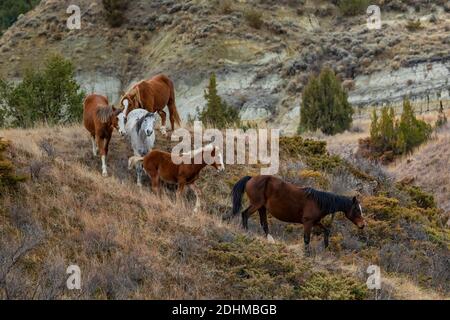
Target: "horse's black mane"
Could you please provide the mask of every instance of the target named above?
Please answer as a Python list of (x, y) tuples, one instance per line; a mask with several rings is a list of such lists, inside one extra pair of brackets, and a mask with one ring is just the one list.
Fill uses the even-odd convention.
[(151, 113), (147, 113), (147, 114), (139, 119), (136, 123), (136, 129), (138, 133), (140, 132), (142, 125), (146, 118), (151, 117), (154, 115)]
[(345, 212), (349, 210), (352, 206), (352, 199), (348, 197), (342, 196), (332, 193), (321, 191), (316, 190), (312, 188), (306, 188), (305, 192), (308, 198), (312, 199), (316, 202), (320, 209), (322, 213), (326, 213), (326, 214), (338, 212), (340, 211)]

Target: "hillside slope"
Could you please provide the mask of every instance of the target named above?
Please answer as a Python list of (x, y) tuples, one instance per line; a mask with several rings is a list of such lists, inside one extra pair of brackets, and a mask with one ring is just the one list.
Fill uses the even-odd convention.
[[(283, 244), (270, 245), (263, 240), (243, 233), (236, 226), (224, 224), (220, 218), (203, 213), (194, 214), (191, 207), (180, 204), (176, 205), (172, 199), (165, 197), (161, 200), (150, 193), (147, 186), (142, 191), (127, 179), (134, 177), (121, 167), (122, 159), (117, 153), (109, 160), (115, 177), (105, 179), (97, 173), (98, 160), (93, 160), (86, 140), (80, 140), (81, 128), (56, 128), (60, 138), (56, 140), (51, 138), (56, 131), (51, 129), (39, 129), (27, 132), (11, 131), (1, 134), (8, 137), (15, 136), (10, 157), (27, 171), (31, 170), (31, 178), (17, 192), (2, 196), (0, 223), (2, 238), (0, 251), (1, 265), (0, 280), (3, 298), (32, 298), (36, 299), (73, 298), (116, 299), (126, 298), (161, 299), (317, 298), (361, 299), (367, 297), (364, 282), (348, 272), (330, 272), (326, 266), (314, 266), (313, 261), (303, 259), (301, 251), (291, 249)], [(65, 268), (70, 264), (78, 264), (82, 271), (82, 292), (71, 292), (65, 289)], [(122, 141), (114, 140), (112, 148), (125, 147)], [(117, 176), (120, 171), (126, 175), (125, 182)], [(30, 139), (22, 140), (27, 135)]]
[[(75, 126), (24, 130), (13, 129), (0, 131), (0, 135), (12, 141), (7, 155), (28, 178), (16, 191), (2, 192), (0, 211), (1, 244), (0, 249), (0, 292), (3, 298), (79, 298), (112, 299), (122, 298), (167, 299), (231, 298), (338, 299), (440, 299), (448, 296), (449, 273), (446, 268), (449, 257), (448, 231), (439, 226), (435, 209), (417, 209), (407, 197), (392, 189), (382, 196), (373, 190), (373, 178), (351, 165), (323, 153), (323, 145), (290, 138), (282, 139), (283, 155), (281, 177), (299, 184), (320, 185), (329, 190), (344, 185), (348, 188), (339, 192), (346, 193), (362, 183), (364, 188), (363, 206), (367, 216), (368, 226), (362, 233), (339, 214), (334, 222), (330, 249), (324, 252), (321, 235), (313, 237), (313, 258), (303, 257), (302, 227), (270, 220), (271, 231), (278, 243), (270, 244), (262, 238), (258, 220), (251, 220), (249, 234), (240, 230), (238, 219), (226, 224), (221, 217), (230, 210), (230, 188), (242, 175), (258, 173), (257, 167), (229, 166), (223, 175), (207, 168), (198, 184), (203, 188), (202, 213), (192, 213), (193, 203), (176, 204), (171, 190), (161, 200), (150, 193), (147, 180), (142, 190), (135, 186), (133, 173), (125, 168), (130, 151), (122, 139), (114, 136), (109, 160), (111, 177), (105, 179), (100, 175), (99, 160), (92, 157), (89, 142), (83, 128)], [(382, 266), (383, 289), (376, 294), (365, 289), (366, 269), (371, 263)], [(65, 269), (70, 263), (79, 265), (82, 272), (82, 292), (68, 291), (65, 287)], [(158, 149), (168, 149), (169, 143), (158, 136)]]
[(435, 195), (436, 199), (440, 205), (442, 209), (450, 215), (450, 127), (447, 125), (436, 134), (436, 137), (416, 150), (412, 154), (405, 157), (393, 165), (390, 169), (395, 175), (398, 180), (413, 184), (418, 185), (429, 192)]
[[(232, 105), (241, 110), (241, 117), (245, 120), (269, 121), (270, 125), (281, 127), (285, 133), (295, 132), (298, 122), (301, 91), (311, 73), (329, 64), (350, 88), (350, 101), (356, 105), (369, 105), (400, 101), (406, 93), (419, 100), (448, 98), (448, 82), (450, 57), (448, 53), (450, 9), (446, 1), (381, 1), (383, 30), (369, 31), (365, 23), (365, 16), (344, 17), (331, 1), (272, 1), (260, 0), (230, 1), (227, 7), (220, 1), (193, 0), (165, 1), (132, 1), (125, 13), (124, 25), (112, 29), (106, 22), (101, 1), (78, 0), (82, 14), (82, 30), (68, 30), (66, 26), (66, 10), (71, 1), (43, 0), (36, 8), (24, 16), (4, 34), (0, 41), (0, 76), (10, 79), (20, 78), (26, 66), (37, 65), (48, 53), (59, 52), (73, 60), (77, 68), (79, 81), (88, 92), (95, 91), (105, 93), (115, 102), (120, 93), (136, 81), (164, 71), (175, 80), (179, 110), (184, 118), (195, 113), (196, 108), (204, 106), (203, 92), (212, 71), (218, 72), (219, 93)], [(410, 19), (420, 19), (423, 28), (411, 32), (405, 27)], [(252, 27), (250, 13), (261, 14), (261, 27)]]

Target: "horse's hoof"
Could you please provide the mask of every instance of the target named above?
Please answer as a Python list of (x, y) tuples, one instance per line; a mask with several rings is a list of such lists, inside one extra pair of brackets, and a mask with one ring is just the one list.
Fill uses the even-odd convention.
[(224, 214), (222, 217), (222, 221), (227, 221), (231, 220), (232, 216), (231, 214)]
[(275, 241), (273, 237), (269, 234), (268, 236), (267, 234), (267, 241), (270, 243), (275, 243)]

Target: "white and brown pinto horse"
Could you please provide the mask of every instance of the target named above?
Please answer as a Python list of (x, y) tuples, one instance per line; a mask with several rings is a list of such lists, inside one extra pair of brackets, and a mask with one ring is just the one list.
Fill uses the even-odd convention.
[(109, 105), (107, 97), (95, 94), (91, 94), (84, 99), (83, 106), (83, 119), (84, 125), (91, 136), (93, 156), (97, 156), (98, 150), (100, 152), (102, 163), (102, 175), (106, 177), (108, 175), (107, 171), (106, 158), (108, 154), (108, 150), (109, 144), (114, 128), (118, 129), (118, 119), (117, 117), (121, 111)]
[(180, 127), (181, 120), (176, 107), (175, 100), (175, 92), (173, 83), (165, 74), (160, 74), (148, 80), (143, 80), (132, 87), (120, 100), (120, 104), (122, 107), (126, 118), (133, 109), (141, 108), (153, 113), (156, 112), (161, 116), (162, 124), (160, 129), (163, 135), (166, 135), (166, 113), (162, 110), (167, 106), (168, 106), (172, 130), (174, 130), (175, 123)]
[[(142, 163), (144, 169), (151, 179), (152, 185), (152, 190), (159, 195), (160, 193), (160, 180), (172, 184), (178, 185), (177, 196), (178, 200), (187, 185), (192, 189), (196, 196), (195, 213), (200, 207), (200, 196), (201, 192), (199, 188), (195, 186), (195, 182), (199, 177), (200, 171), (209, 164), (219, 171), (225, 171), (222, 152), (213, 143), (188, 153), (183, 154), (180, 156), (186, 156), (190, 159), (189, 163), (185, 163), (177, 164), (173, 162), (171, 153), (161, 151), (157, 150), (153, 150), (144, 157), (133, 156), (129, 160), (129, 169), (135, 167), (138, 163)], [(200, 152), (202, 155), (202, 161), (195, 165), (194, 160)], [(209, 157), (213, 161), (206, 161)]]

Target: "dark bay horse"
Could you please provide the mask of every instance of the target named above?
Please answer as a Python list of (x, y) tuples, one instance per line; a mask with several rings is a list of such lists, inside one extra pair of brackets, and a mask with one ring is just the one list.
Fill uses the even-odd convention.
[(167, 106), (168, 106), (172, 130), (174, 130), (175, 123), (180, 126), (181, 121), (175, 102), (175, 91), (173, 82), (165, 74), (160, 74), (148, 80), (144, 80), (133, 86), (131, 90), (122, 97), (120, 103), (124, 110), (125, 116), (135, 109), (140, 108), (146, 109), (150, 112), (157, 112), (161, 117), (162, 123), (160, 131), (166, 136), (166, 113), (162, 110)]
[(261, 225), (268, 240), (273, 242), (273, 238), (270, 236), (267, 218), (267, 210), (276, 218), (285, 222), (304, 224), (304, 241), (306, 254), (310, 255), (310, 250), (309, 246), (311, 233), (313, 226), (317, 226), (323, 230), (325, 247), (328, 247), (330, 230), (323, 226), (320, 220), (327, 215), (337, 212), (343, 212), (347, 218), (361, 229), (365, 227), (365, 221), (362, 216), (362, 209), (356, 197), (351, 198), (338, 195), (309, 188), (296, 186), (273, 176), (258, 176), (254, 177), (246, 176), (235, 184), (232, 191), (233, 211), (233, 215), (237, 214), (241, 211), (243, 193), (246, 193), (250, 201), (250, 206), (242, 212), (242, 221), (244, 229), (248, 230), (248, 219), (254, 212), (258, 211)]

